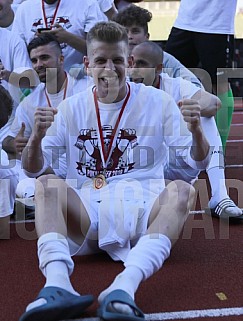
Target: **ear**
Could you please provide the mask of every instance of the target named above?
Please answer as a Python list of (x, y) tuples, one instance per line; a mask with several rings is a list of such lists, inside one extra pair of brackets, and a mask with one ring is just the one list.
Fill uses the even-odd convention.
[(83, 59), (84, 66), (86, 71), (86, 73), (89, 77), (91, 74), (91, 73), (88, 67), (89, 65), (89, 60), (87, 56), (84, 56)]
[(149, 41), (150, 36), (150, 35), (151, 34), (147, 33), (146, 37)]
[(64, 61), (64, 56), (61, 54), (59, 58), (60, 59), (60, 63), (62, 63), (63, 65)]
[(163, 69), (163, 64), (161, 63), (157, 65), (155, 70), (156, 74), (161, 74), (161, 73)]
[(128, 60), (128, 68), (130, 68), (134, 66), (134, 56), (133, 55), (129, 55)]

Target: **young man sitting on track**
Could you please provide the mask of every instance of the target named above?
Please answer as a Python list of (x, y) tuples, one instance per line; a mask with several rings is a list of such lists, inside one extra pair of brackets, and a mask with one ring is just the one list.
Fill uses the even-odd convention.
[(174, 100), (166, 93), (145, 85), (126, 82), (126, 69), (133, 64), (128, 52), (128, 38), (125, 28), (114, 22), (102, 22), (95, 25), (87, 34), (87, 56), (84, 60), (87, 71), (93, 77), (95, 86), (62, 102), (57, 109), (48, 108), (35, 115), (35, 124), (30, 138), (22, 154), (23, 167), (30, 176), (39, 176), (62, 153), (66, 152), (68, 166), (66, 181), (51, 174), (38, 177), (36, 188), (36, 228), (38, 236), (38, 256), (41, 270), (46, 278), (46, 283), (36, 299), (27, 308), (20, 321), (32, 321), (41, 320), (52, 321), (80, 317), (82, 313), (93, 301), (92, 295), (81, 295), (75, 291), (70, 281), (70, 275), (75, 267), (70, 255), (83, 255), (105, 251), (115, 260), (124, 262), (124, 269), (115, 279), (99, 296), (98, 316), (105, 320), (145, 320), (144, 314), (135, 304), (134, 297), (139, 285), (160, 269), (170, 253), (171, 247), (179, 237), (194, 197), (193, 189), (188, 183), (181, 181), (173, 181), (165, 187), (163, 172), (167, 148), (179, 146), (178, 153), (185, 156), (188, 164), (197, 169), (206, 167), (209, 160), (209, 145), (203, 133), (200, 122), (200, 106), (184, 104), (182, 108), (184, 112), (184, 121)]

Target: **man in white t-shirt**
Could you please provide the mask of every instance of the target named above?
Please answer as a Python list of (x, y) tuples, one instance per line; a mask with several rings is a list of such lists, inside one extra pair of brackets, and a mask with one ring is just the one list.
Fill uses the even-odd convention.
[(25, 76), (30, 77), (32, 74), (32, 67), (24, 41), (19, 37), (8, 30), (4, 28), (0, 28), (0, 37), (1, 41), (0, 52), (0, 79), (1, 83), (9, 92), (14, 101), (14, 104), (12, 114), (8, 122), (0, 131), (0, 146), (5, 135), (13, 119), (17, 105), (19, 104), (22, 93), (19, 87), (18, 80), (20, 76)]
[(126, 82), (126, 69), (132, 64), (128, 50), (128, 38), (125, 28), (114, 22), (99, 22), (87, 34), (87, 55), (84, 60), (87, 71), (93, 77), (95, 86), (64, 101), (59, 105), (58, 110), (47, 107), (45, 115), (36, 115), (35, 124), (30, 138), (22, 154), (23, 167), (30, 176), (39, 176), (59, 156), (55, 146), (62, 146), (67, 156), (67, 182), (52, 175), (40, 176), (37, 181), (35, 198), (36, 202), (36, 228), (38, 235), (38, 253), (41, 270), (46, 277), (46, 283), (35, 301), (28, 306), (20, 321), (33, 321), (43, 315), (46, 321), (79, 317), (83, 310), (93, 302), (93, 296), (82, 296), (73, 289), (69, 276), (72, 272), (74, 265), (70, 255), (82, 255), (105, 251), (115, 260), (124, 261), (125, 268), (108, 288), (99, 295), (99, 304), (98, 315), (104, 320), (112, 319), (117, 320), (144, 320), (145, 316), (134, 302), (135, 293), (139, 285), (162, 267), (163, 263), (169, 255), (171, 246), (177, 240), (187, 216), (193, 197), (190, 185), (182, 181), (172, 182), (165, 188), (163, 170), (166, 154), (166, 146), (180, 146), (178, 154), (184, 153), (187, 163), (196, 168), (204, 168), (208, 162), (209, 145), (203, 134), (200, 122), (200, 111), (198, 106), (183, 105), (182, 110), (189, 115), (184, 115), (184, 121), (173, 98), (166, 93), (144, 85)]
[[(181, 78), (172, 78), (163, 72), (163, 65), (160, 63), (163, 56), (163, 50), (155, 43), (147, 41), (138, 45), (132, 50), (132, 54), (134, 61), (134, 68), (131, 75), (136, 82), (142, 82), (147, 85), (153, 86), (167, 92), (175, 99), (176, 103), (183, 101), (183, 99), (193, 99), (199, 102), (201, 107), (202, 125), (205, 135), (211, 147), (211, 160), (206, 170), (210, 183), (212, 196), (209, 202), (209, 206), (213, 215), (219, 218), (229, 218), (242, 219), (242, 210), (229, 198), (225, 184), (224, 163), (224, 159), (221, 144), (221, 140), (216, 125), (214, 117), (220, 105), (219, 99), (215, 96), (199, 88), (193, 84)], [(192, 169), (188, 166), (174, 154), (170, 150), (168, 165), (166, 168), (165, 177), (171, 180), (176, 179), (182, 179), (188, 182), (194, 181), (200, 172)]]
[[(101, 20), (101, 13), (98, 5), (97, 0), (82, 1), (78, 0), (72, 0), (71, 2), (68, 0), (34, 0), (23, 2), (18, 8), (16, 13), (12, 30), (14, 33), (20, 35), (25, 41), (27, 45), (38, 32), (49, 32), (54, 34), (62, 45), (63, 54), (65, 58), (64, 69), (68, 72), (73, 64), (82, 63), (82, 58), (86, 51), (86, 42), (85, 40), (86, 34), (89, 30), (96, 22)], [(46, 28), (52, 29), (48, 31), (42, 30)]]
[[(57, 108), (60, 103), (66, 98), (86, 89), (90, 81), (86, 78), (79, 80), (74, 79), (67, 73), (63, 70), (64, 59), (60, 46), (55, 37), (49, 34), (44, 34), (33, 39), (27, 47), (33, 68), (37, 73), (41, 83), (35, 88), (33, 92), (20, 103), (16, 111), (15, 117), (8, 133), (8, 135), (3, 142), (3, 147), (8, 154), (10, 159), (15, 160), (20, 182), (17, 189), (17, 196), (21, 198), (28, 198), (34, 196), (35, 184), (35, 180), (26, 177), (22, 170), (20, 158), (23, 149), (27, 143), (32, 131), (34, 124), (35, 111), (43, 112), (44, 107), (50, 107)], [(52, 170), (60, 177), (65, 177), (66, 173), (66, 162), (64, 158), (60, 158), (58, 162), (53, 166)], [(26, 202), (26, 200), (18, 199), (19, 202)]]
[(230, 129), (234, 107), (234, 99), (228, 78), (235, 78), (231, 75), (227, 76), (227, 68), (231, 69), (234, 52), (234, 25), (236, 10), (237, 0), (228, 1), (214, 0), (181, 0), (177, 18), (171, 31), (166, 44), (166, 51), (173, 55), (183, 64), (188, 68), (195, 68), (200, 67), (207, 75), (206, 79), (201, 78), (205, 88), (209, 91), (215, 93), (220, 98), (222, 105), (216, 116), (216, 122), (221, 138), (224, 151), (226, 147), (226, 144)]
[(113, 17), (117, 12), (116, 5), (115, 7), (114, 0), (97, 0), (98, 3), (101, 11), (104, 14), (103, 19), (104, 21), (109, 20), (111, 20)]
[[(13, 212), (14, 208), (15, 193), (17, 185), (18, 179), (18, 172), (13, 167), (9, 161), (6, 153), (0, 148), (0, 239), (10, 239), (10, 227), (9, 223), (10, 217)], [(0, 111), (1, 109), (0, 118), (0, 129), (8, 122), (8, 118), (11, 114), (13, 105), (13, 101), (7, 90), (2, 86), (0, 84)]]

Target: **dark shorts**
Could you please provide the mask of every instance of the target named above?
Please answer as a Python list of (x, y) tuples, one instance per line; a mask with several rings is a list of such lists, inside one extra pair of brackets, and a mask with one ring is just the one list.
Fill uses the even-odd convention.
[(209, 73), (213, 84), (217, 84), (217, 68), (232, 68), (232, 64), (234, 51), (234, 35), (216, 34), (195, 32), (183, 30), (173, 27), (169, 36), (166, 46), (166, 51), (174, 56), (183, 64), (188, 68), (201, 68)]

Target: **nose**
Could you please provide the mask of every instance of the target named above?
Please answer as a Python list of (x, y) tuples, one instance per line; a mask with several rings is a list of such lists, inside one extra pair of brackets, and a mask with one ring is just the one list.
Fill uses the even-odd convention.
[(107, 59), (105, 67), (105, 69), (114, 70), (115, 70), (115, 67), (113, 62), (112, 59)]
[(38, 69), (43, 67), (43, 63), (41, 59), (37, 59), (35, 63), (35, 68)]
[(127, 31), (128, 39), (132, 39), (133, 38), (132, 33), (130, 30)]

